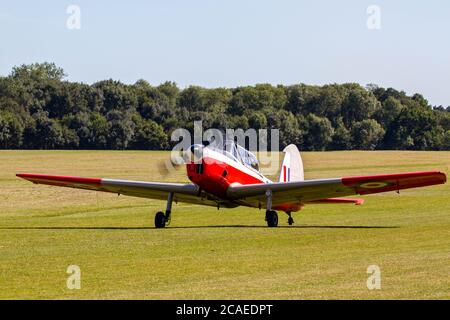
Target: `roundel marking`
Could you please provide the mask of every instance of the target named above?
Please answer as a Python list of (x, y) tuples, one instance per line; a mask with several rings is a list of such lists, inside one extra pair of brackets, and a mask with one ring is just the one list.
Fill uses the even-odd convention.
[(382, 188), (391, 185), (391, 183), (382, 181), (375, 181), (373, 182), (366, 182), (359, 185), (359, 187), (369, 189)]

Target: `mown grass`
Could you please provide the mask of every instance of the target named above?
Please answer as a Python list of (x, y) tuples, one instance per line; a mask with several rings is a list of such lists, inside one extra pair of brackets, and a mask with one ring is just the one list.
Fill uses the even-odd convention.
[[(280, 213), (280, 229), (265, 228), (264, 212), (255, 209), (241, 208), (226, 210), (182, 204), (174, 205), (172, 225), (164, 230), (153, 229), (154, 213), (165, 206), (165, 202), (31, 184), (15, 177), (15, 172), (29, 172), (161, 181), (187, 181), (182, 167), (169, 175), (160, 165), (169, 155), (164, 152), (70, 151), (0, 151), (0, 298), (77, 299), (167, 299), (346, 299), (450, 299), (450, 184), (403, 191), (399, 194), (391, 193), (367, 196), (364, 206), (342, 205), (311, 205), (295, 215), (296, 224), (289, 228)], [(316, 178), (435, 169), (449, 172), (450, 152), (355, 152), (303, 153), (307, 178)], [(382, 290), (368, 290), (366, 269), (373, 263), (381, 268)], [(81, 267), (81, 290), (68, 290), (66, 268), (74, 264)]]

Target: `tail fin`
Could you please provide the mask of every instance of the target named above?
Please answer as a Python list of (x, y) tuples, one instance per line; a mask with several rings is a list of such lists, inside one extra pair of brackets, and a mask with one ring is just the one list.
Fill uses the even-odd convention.
[(302, 159), (299, 151), (297, 147), (293, 144), (286, 147), (283, 151), (285, 155), (282, 165), (280, 174), (279, 178), (279, 182), (300, 181), (304, 181), (304, 172)]

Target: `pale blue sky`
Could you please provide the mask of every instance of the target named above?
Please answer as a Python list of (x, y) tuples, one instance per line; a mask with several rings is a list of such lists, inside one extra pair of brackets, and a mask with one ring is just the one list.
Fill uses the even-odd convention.
[[(133, 84), (140, 77), (155, 85), (168, 80), (175, 81), (182, 87), (193, 85), (212, 87), (222, 86), (231, 87), (256, 83), (289, 84), (297, 83), (318, 84), (350, 82), (373, 83), (406, 91), (409, 95), (419, 91), (433, 104), (450, 105), (450, 2), (446, 0), (417, 1), (395, 0), (384, 1), (372, 0), (317, 1), (213, 0), (98, 1), (73, 0), (69, 1), (10, 1), (0, 0), (0, 75), (8, 75), (13, 66), (25, 63), (51, 61), (64, 68), (69, 80), (89, 83), (110, 78)], [(381, 30), (369, 30), (366, 25), (367, 17), (366, 8), (373, 3), (381, 8)], [(72, 3), (81, 8), (81, 30), (66, 29), (67, 7)]]

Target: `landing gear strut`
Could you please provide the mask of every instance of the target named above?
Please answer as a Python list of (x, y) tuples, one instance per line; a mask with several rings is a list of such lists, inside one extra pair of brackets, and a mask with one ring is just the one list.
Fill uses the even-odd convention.
[(173, 192), (170, 192), (168, 196), (167, 204), (165, 213), (161, 212), (161, 211), (156, 213), (154, 222), (155, 224), (155, 228), (164, 228), (164, 227), (169, 225), (171, 220), (171, 211), (173, 199)]

